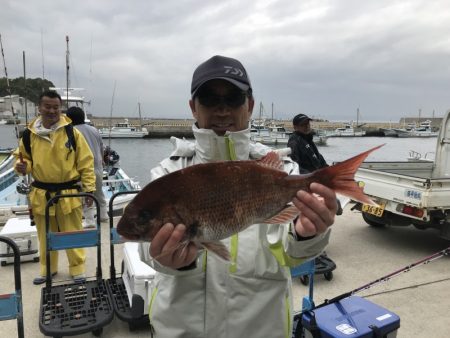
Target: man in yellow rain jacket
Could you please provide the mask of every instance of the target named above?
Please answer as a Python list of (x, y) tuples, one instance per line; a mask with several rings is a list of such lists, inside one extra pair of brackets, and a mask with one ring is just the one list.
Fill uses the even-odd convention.
[[(32, 281), (36, 285), (44, 283), (46, 274), (45, 207), (48, 199), (58, 193), (76, 193), (77, 189), (73, 187), (80, 184), (81, 190), (85, 192), (93, 192), (95, 188), (95, 179), (93, 155), (85, 139), (77, 129), (73, 128), (73, 140), (71, 140), (65, 127), (72, 121), (61, 113), (61, 97), (56, 91), (47, 91), (41, 94), (38, 107), (40, 115), (27, 127), (30, 131), (29, 138), (30, 154), (24, 144), (24, 138), (21, 139), (18, 149), (15, 153), (16, 159), (15, 169), (18, 173), (25, 174), (31, 173), (34, 179), (30, 195), (30, 199), (39, 241), (40, 257), (40, 275)], [(62, 231), (60, 232), (82, 230), (82, 207), (80, 198), (65, 198), (59, 200), (50, 210), (50, 228), (52, 232)], [(85, 250), (81, 249), (66, 249), (69, 265), (69, 272), (75, 282), (83, 282), (85, 278)], [(58, 272), (58, 252), (53, 250), (50, 254), (52, 276)], [(19, 160), (22, 153), (23, 161)]]

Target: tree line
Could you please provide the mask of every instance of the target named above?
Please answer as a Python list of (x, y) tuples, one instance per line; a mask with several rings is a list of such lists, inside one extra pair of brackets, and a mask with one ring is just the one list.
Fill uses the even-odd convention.
[[(40, 94), (44, 91), (49, 89), (50, 87), (54, 87), (54, 84), (50, 81), (45, 79), (39, 78), (33, 78), (35, 79), (27, 78), (25, 85), (24, 77), (19, 77), (14, 79), (10, 79), (9, 82), (12, 95), (18, 95), (26, 98), (37, 105)], [(6, 77), (2, 77), (0, 80), (0, 97), (8, 96), (9, 94), (7, 84)]]

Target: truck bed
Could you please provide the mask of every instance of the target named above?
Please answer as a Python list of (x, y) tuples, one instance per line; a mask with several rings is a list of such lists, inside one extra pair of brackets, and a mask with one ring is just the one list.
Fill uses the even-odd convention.
[(360, 168), (373, 170), (382, 172), (411, 177), (422, 179), (430, 179), (432, 175), (432, 172), (434, 164), (432, 162), (414, 161), (407, 161), (399, 162), (363, 162), (360, 167)]
[(390, 201), (395, 202), (386, 204), (386, 209), (394, 211), (396, 207), (396, 203), (402, 203), (423, 208), (441, 208), (448, 209), (450, 206), (450, 178), (431, 178), (433, 163), (423, 162), (414, 162), (406, 161), (404, 162), (364, 162), (358, 170), (355, 176), (355, 180), (364, 182), (364, 191), (367, 195), (371, 196), (380, 201)]

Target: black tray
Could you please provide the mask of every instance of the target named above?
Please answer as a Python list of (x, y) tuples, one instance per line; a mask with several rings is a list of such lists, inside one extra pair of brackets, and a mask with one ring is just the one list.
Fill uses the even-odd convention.
[(83, 283), (75, 284), (54, 285), (50, 288), (42, 287), (41, 294), (41, 304), (39, 325), (42, 333), (55, 337), (69, 336), (76, 335), (92, 331), (94, 335), (98, 336), (103, 332), (103, 327), (112, 321), (114, 313), (113, 307), (104, 280), (94, 280)]
[(133, 307), (130, 306), (129, 298), (123, 281), (122, 277), (116, 277), (116, 278), (107, 280), (106, 284), (113, 303), (115, 314), (119, 319), (128, 323), (130, 331), (138, 328), (150, 326), (149, 315), (143, 315), (144, 311), (144, 300), (140, 297), (133, 297)]

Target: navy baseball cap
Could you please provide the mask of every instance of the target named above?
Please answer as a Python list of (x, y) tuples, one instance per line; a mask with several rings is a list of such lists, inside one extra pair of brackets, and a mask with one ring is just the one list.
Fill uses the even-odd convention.
[(193, 98), (198, 89), (206, 82), (215, 79), (222, 79), (227, 81), (244, 91), (251, 91), (252, 89), (250, 80), (246, 71), (241, 62), (233, 58), (216, 55), (199, 65), (194, 72), (191, 85), (191, 94)]
[(304, 114), (297, 114), (293, 119), (293, 125), (298, 125), (304, 123), (306, 121), (308, 121), (313, 120), (306, 115)]

